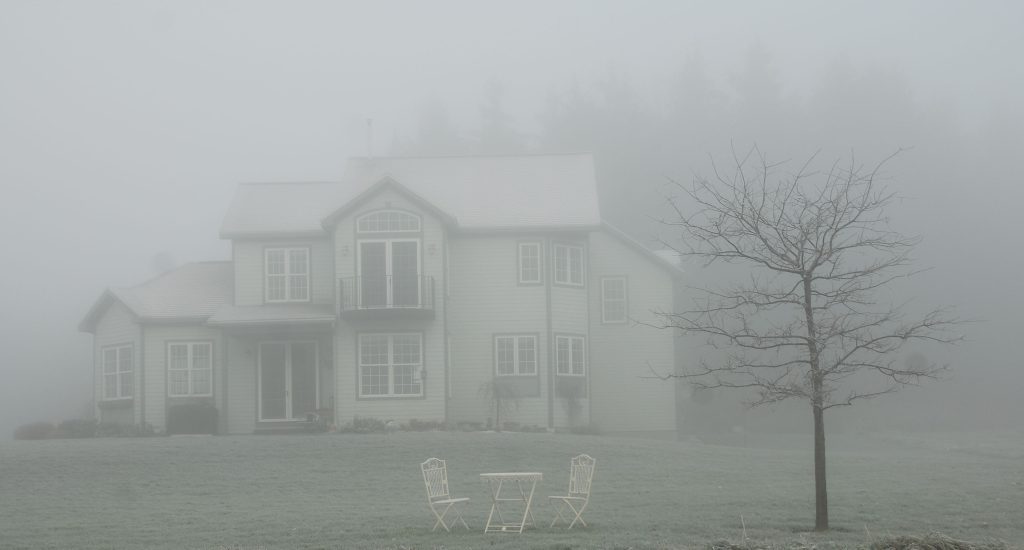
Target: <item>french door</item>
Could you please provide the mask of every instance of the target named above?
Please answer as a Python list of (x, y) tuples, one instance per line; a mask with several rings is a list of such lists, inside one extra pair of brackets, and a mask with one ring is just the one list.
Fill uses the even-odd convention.
[(420, 307), (419, 263), (419, 248), (420, 244), (418, 240), (366, 240), (359, 243), (359, 303), (362, 308)]
[(305, 420), (307, 414), (318, 408), (317, 342), (284, 342), (261, 342), (259, 348), (258, 405), (259, 421)]

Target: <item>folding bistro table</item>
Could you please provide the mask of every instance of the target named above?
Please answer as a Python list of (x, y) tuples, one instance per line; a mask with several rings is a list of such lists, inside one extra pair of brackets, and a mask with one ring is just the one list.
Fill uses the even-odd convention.
[[(537, 482), (542, 480), (542, 473), (536, 472), (506, 472), (502, 473), (480, 473), (481, 480), (488, 484), (492, 498), (492, 504), (484, 532), (515, 532), (522, 533), (528, 521), (531, 525), (535, 525), (530, 508)], [(505, 520), (502, 513), (502, 505), (517, 502), (523, 504), (522, 518), (517, 522), (510, 522)]]

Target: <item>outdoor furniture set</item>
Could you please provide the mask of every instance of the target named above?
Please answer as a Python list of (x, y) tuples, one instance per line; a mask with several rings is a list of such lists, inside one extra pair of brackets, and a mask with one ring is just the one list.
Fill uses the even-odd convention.
[[(484, 532), (509, 532), (522, 533), (526, 525), (536, 525), (531, 509), (534, 493), (538, 482), (544, 478), (541, 472), (499, 472), (480, 474), (481, 480), (487, 484), (491, 498), (491, 506)], [(568, 524), (569, 529), (578, 524), (586, 527), (582, 515), (589, 501), (591, 483), (596, 460), (585, 454), (580, 454), (571, 460), (568, 492), (562, 495), (548, 496), (549, 500), (555, 507), (555, 513), (549, 528), (561, 521)], [(469, 529), (462, 516), (459, 506), (469, 501), (467, 497), (455, 498), (450, 495), (445, 461), (437, 458), (431, 458), (421, 464), (429, 505), (436, 519), (432, 531), (441, 525), (447, 532), (458, 523)], [(521, 516), (506, 509), (503, 515), (502, 506), (522, 506)], [(452, 515), (451, 519), (446, 520), (450, 511)]]

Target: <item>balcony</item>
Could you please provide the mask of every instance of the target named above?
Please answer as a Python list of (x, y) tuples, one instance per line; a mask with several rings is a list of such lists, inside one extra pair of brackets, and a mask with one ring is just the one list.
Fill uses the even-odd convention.
[(340, 278), (338, 281), (339, 313), (341, 317), (350, 320), (360, 320), (410, 318), (433, 319), (435, 307), (435, 282), (433, 277), (418, 275)]

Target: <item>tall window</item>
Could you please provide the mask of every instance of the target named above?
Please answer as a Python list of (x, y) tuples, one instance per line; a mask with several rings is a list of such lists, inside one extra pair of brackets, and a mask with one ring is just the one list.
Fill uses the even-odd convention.
[(361, 397), (412, 396), (421, 396), (423, 392), (421, 374), (423, 366), (422, 351), (422, 336), (416, 332), (412, 334), (360, 334), (359, 339), (359, 392)]
[(104, 348), (102, 352), (103, 386), (103, 400), (125, 399), (133, 397), (134, 383), (133, 358), (133, 349), (131, 345), (123, 345)]
[(625, 323), (627, 320), (627, 290), (626, 279), (623, 277), (606, 277), (601, 279), (602, 313), (602, 323)]
[(212, 396), (212, 344), (208, 342), (174, 342), (168, 344), (168, 395), (172, 397), (197, 396)]
[(536, 284), (541, 283), (541, 247), (540, 243), (533, 242), (525, 243), (518, 244), (519, 283), (524, 284)]
[(265, 253), (265, 301), (273, 302), (308, 301), (310, 293), (309, 274), (309, 248), (266, 248)]
[(495, 371), (498, 376), (532, 376), (537, 374), (537, 340), (535, 336), (529, 335), (504, 335), (495, 337)]
[(561, 244), (553, 244), (554, 258), (554, 282), (558, 284), (577, 286), (583, 286), (584, 282), (583, 275), (583, 248), (579, 246), (573, 246)]
[(578, 336), (555, 336), (556, 352), (556, 374), (564, 376), (584, 376), (586, 372), (585, 366), (584, 337)]

